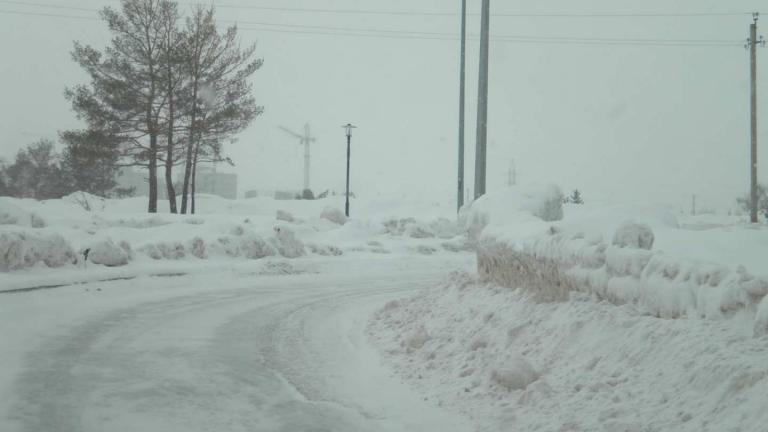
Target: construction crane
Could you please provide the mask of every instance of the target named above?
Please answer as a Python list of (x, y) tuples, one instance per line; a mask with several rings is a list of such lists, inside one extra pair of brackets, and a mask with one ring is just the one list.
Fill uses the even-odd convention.
[(311, 136), (310, 130), (310, 126), (307, 122), (304, 127), (304, 135), (295, 132), (283, 126), (279, 126), (279, 129), (300, 140), (300, 145), (304, 145), (304, 190), (310, 189), (310, 144), (317, 140)]

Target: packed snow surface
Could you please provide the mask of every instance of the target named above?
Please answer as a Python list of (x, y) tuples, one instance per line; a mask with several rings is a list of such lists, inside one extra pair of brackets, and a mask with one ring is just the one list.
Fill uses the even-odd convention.
[(746, 317), (736, 316), (729, 320), (661, 319), (643, 313), (632, 305), (616, 306), (577, 292), (559, 302), (542, 302), (525, 289), (514, 289), (478, 282), (473, 276), (457, 272), (445, 282), (419, 294), (390, 302), (376, 313), (367, 330), (397, 374), (437, 404), (463, 413), (473, 419), (477, 431), (692, 431), (723, 431), (764, 432), (768, 423), (768, 336), (753, 338)]
[(727, 217), (684, 217), (659, 208), (637, 205), (563, 205), (559, 187), (520, 186), (488, 195), (461, 210), (458, 221), (453, 206), (427, 201), (377, 197), (352, 201), (352, 218), (343, 215), (343, 196), (313, 201), (229, 200), (200, 195), (197, 215), (145, 214), (144, 199), (109, 200), (82, 193), (44, 202), (0, 198), (0, 382), (0, 431), (186, 430), (468, 431), (472, 430), (613, 431), (765, 431), (768, 400), (768, 277), (765, 270), (768, 230)]

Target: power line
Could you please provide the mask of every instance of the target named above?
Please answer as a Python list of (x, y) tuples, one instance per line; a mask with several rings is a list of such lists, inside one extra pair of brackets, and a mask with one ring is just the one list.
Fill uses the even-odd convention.
[[(459, 40), (459, 36), (451, 33), (439, 32), (410, 31), (367, 28), (323, 26), (292, 24), (283, 24), (249, 21), (239, 21), (243, 24), (261, 26), (265, 28), (241, 26), (240, 30), (293, 34), (335, 36), (364, 38), (452, 41)], [(529, 35), (493, 35), (491, 39), (494, 42), (549, 45), (559, 44), (578, 45), (604, 45), (689, 47), (724, 47), (741, 46), (742, 41), (707, 39), (670, 39), (648, 38), (591, 38), (567, 36), (557, 37), (552, 37)], [(0, 10), (0, 14), (8, 14), (99, 21), (98, 17), (90, 17), (40, 12)], [(479, 39), (478, 35), (471, 35), (470, 39)], [(222, 22), (238, 22), (229, 20), (222, 20)]]
[(0, 14), (6, 14), (28, 16), (50, 17), (59, 18), (64, 18), (86, 20), (90, 20), (95, 21), (99, 18), (93, 17), (67, 15), (39, 12), (20, 11), (8, 10), (0, 10)]
[(92, 8), (86, 8), (82, 7), (57, 4), (41, 3), (21, 1), (7, 0), (0, 0), (0, 3), (4, 4), (20, 6), (38, 7), (42, 7), (54, 9), (69, 10), (92, 12), (98, 11)]
[[(493, 13), (492, 17), (525, 18), (580, 18), (589, 19), (612, 18), (692, 18), (749, 16), (753, 12), (722, 11), (724, 12), (693, 12), (671, 13), (667, 12), (649, 13)], [(266, 11), (357, 15), (422, 16), (437, 16), (448, 17), (459, 16), (456, 12), (423, 11), (411, 10), (344, 9), (320, 8), (307, 8), (258, 6), (243, 4), (213, 4), (215, 8), (226, 9), (253, 10)], [(6, 4), (37, 7), (46, 7), (56, 9), (86, 11), (96, 11), (92, 9), (76, 6), (14, 0), (0, 0), (0, 3)], [(207, 6), (208, 4), (197, 2), (178, 2), (184, 5), (200, 5)], [(480, 15), (474, 12), (467, 15)]]

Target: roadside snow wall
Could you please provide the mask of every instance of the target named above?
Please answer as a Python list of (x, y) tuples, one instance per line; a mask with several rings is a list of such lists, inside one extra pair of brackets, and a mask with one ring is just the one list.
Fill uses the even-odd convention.
[[(698, 317), (706, 318), (731, 316), (744, 311), (754, 318), (754, 332), (756, 336), (768, 334), (768, 277), (752, 276), (742, 266), (735, 270), (719, 265), (674, 259), (661, 252), (649, 250), (650, 227), (635, 224), (635, 228), (623, 226), (610, 245), (599, 236), (586, 237), (582, 232), (571, 233), (561, 232), (553, 226), (543, 234), (515, 240), (495, 229), (482, 235), (477, 246), (478, 272), (481, 280), (513, 288), (521, 288), (532, 291), (540, 300), (553, 301), (564, 299), (573, 291), (584, 292), (615, 304), (632, 304), (648, 313), (661, 318)], [(634, 231), (640, 238), (636, 241), (627, 241), (625, 233)]]

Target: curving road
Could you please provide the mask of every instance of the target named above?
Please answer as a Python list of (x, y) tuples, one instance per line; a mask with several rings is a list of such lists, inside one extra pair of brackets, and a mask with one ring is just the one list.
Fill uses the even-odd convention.
[(0, 297), (0, 327), (6, 331), (2, 341), (6, 349), (0, 355), (0, 406), (7, 413), (0, 421), (0, 430), (29, 432), (146, 431), (464, 431), (473, 429), (464, 419), (432, 405), (396, 379), (381, 363), (363, 333), (369, 314), (383, 303), (438, 280), (448, 269), (465, 263), (423, 260), (418, 263), (393, 259), (386, 262), (352, 263), (359, 273), (348, 275), (343, 264), (320, 274), (279, 276), (236, 276), (229, 272), (164, 280), (140, 279)]

